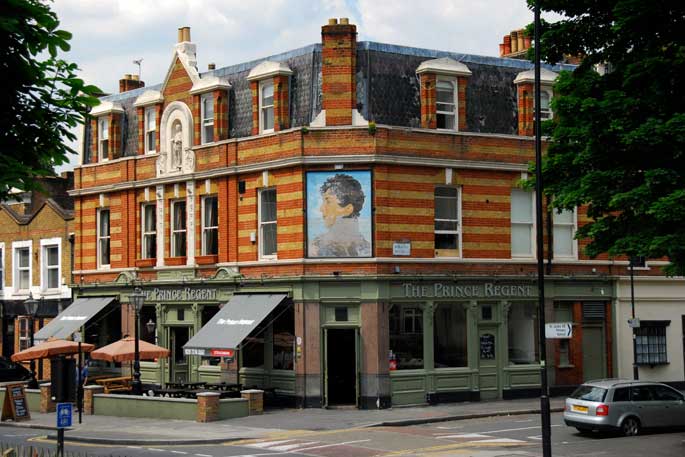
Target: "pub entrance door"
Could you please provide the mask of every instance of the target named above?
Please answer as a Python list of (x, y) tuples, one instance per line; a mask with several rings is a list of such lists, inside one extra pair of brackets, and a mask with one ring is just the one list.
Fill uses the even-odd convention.
[(189, 376), (190, 373), (188, 359), (183, 350), (183, 347), (189, 339), (190, 335), (190, 327), (186, 326), (170, 326), (168, 329), (168, 340), (170, 343), (169, 371), (168, 369), (169, 377), (168, 382), (177, 383), (184, 383), (190, 381)]
[(325, 355), (325, 406), (358, 406), (359, 388), (359, 330), (355, 328), (326, 328), (324, 332), (324, 339), (326, 348)]
[(479, 380), (480, 398), (484, 400), (500, 399), (501, 395), (500, 364), (501, 356), (498, 345), (499, 327), (495, 325), (481, 325), (478, 332), (479, 338)]

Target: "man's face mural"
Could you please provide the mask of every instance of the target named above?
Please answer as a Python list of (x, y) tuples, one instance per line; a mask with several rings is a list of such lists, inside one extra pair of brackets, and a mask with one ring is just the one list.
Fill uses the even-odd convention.
[(352, 204), (349, 204), (343, 207), (334, 193), (329, 188), (322, 196), (322, 203), (319, 209), (322, 215), (322, 218), (326, 227), (330, 228), (334, 225), (337, 218), (348, 216), (352, 213), (354, 209)]

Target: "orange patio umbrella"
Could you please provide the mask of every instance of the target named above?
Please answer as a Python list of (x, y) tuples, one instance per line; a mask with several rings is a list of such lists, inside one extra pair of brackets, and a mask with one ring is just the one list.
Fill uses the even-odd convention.
[[(79, 351), (79, 345), (77, 342), (60, 339), (50, 339), (12, 355), (11, 360), (15, 362), (19, 362), (47, 358), (55, 356), (77, 354)], [(94, 344), (81, 343), (80, 348), (82, 352), (91, 352), (94, 348)]]
[[(135, 339), (132, 337), (127, 337), (91, 352), (91, 359), (110, 361), (115, 362), (133, 361), (135, 358)], [(167, 358), (170, 354), (170, 350), (147, 342), (143, 340), (139, 340), (139, 352), (141, 360), (149, 360), (157, 358)]]

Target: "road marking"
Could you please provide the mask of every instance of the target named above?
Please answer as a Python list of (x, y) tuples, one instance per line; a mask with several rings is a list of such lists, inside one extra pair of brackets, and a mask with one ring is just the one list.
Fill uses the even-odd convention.
[(506, 438), (493, 438), (489, 439), (481, 440), (477, 441), (478, 444), (483, 443), (526, 443), (526, 441), (514, 439)]
[(127, 446), (127, 448), (134, 449), (142, 449), (142, 447), (138, 446)]
[(443, 426), (438, 426), (437, 429), (448, 430), (460, 429), (464, 427), (465, 426), (453, 426), (449, 427)]
[(536, 436), (532, 436), (526, 437), (529, 439), (541, 441), (542, 439), (542, 435), (538, 435)]
[(305, 446), (316, 444), (319, 442), (315, 441), (313, 442), (306, 442), (302, 443), (302, 442), (294, 444), (289, 444), (270, 447), (266, 448), (266, 449), (278, 451), (290, 451)]
[(154, 448), (148, 448), (146, 449), (150, 451), (161, 452), (165, 452), (165, 450), (164, 449)]
[(513, 421), (516, 423), (520, 423), (531, 422), (534, 420), (532, 419), (526, 419), (528, 420), (523, 420)]
[(436, 437), (440, 439), (449, 438), (490, 438), (490, 436), (476, 433), (466, 433), (462, 434), (460, 434), (441, 436)]
[[(530, 426), (532, 427), (527, 427), (515, 428), (505, 429), (493, 430), (483, 431), (483, 433), (500, 433), (513, 431), (517, 431), (534, 429), (538, 429), (541, 427), (539, 426)], [(551, 425), (551, 427), (559, 427), (562, 425)]]
[(195, 456), (200, 457), (213, 457), (212, 455), (202, 454), (194, 454)]
[(293, 439), (289, 439), (287, 440), (271, 441), (261, 442), (250, 444), (246, 445), (250, 447), (261, 448), (268, 448), (268, 447), (294, 441)]
[(297, 450), (299, 452), (303, 452), (314, 449), (318, 449), (337, 446), (349, 445), (349, 444), (365, 442), (371, 441), (371, 439), (366, 439), (362, 440), (358, 440), (339, 443), (335, 443), (331, 444), (309, 447), (302, 448)]
[(182, 454), (184, 455), (189, 453), (184, 451), (171, 450), (170, 452), (173, 453), (178, 454)]

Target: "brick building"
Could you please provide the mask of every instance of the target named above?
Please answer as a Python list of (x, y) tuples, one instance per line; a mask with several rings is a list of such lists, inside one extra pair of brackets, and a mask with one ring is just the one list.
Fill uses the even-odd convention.
[[(537, 395), (539, 375), (533, 195), (518, 186), (534, 156), (531, 63), (520, 60), (478, 56), (357, 41), (355, 25), (333, 19), (321, 29), (322, 42), (263, 59), (200, 73), (189, 28), (182, 28), (164, 82), (149, 87), (125, 77), (121, 93), (103, 97), (86, 129), (81, 166), (75, 170), (75, 288), (81, 300), (108, 297), (106, 306), (92, 311), (109, 315), (107, 328), (129, 334), (133, 317), (128, 301), (134, 287), (141, 287), (147, 297), (141, 313), (141, 336), (171, 349), (171, 358), (143, 363), (143, 382), (239, 379), (244, 386), (274, 387), (279, 396), (310, 407), (350, 404), (369, 409), (428, 402)], [(585, 258), (572, 234), (585, 221), (582, 213), (545, 214), (546, 302), (548, 321), (573, 321), (575, 338), (550, 344), (550, 374), (556, 386), (575, 385), (585, 379), (611, 376), (615, 370), (612, 307), (615, 273), (625, 271), (625, 261)], [(544, 69), (543, 88), (551, 98), (556, 66)]]
[[(66, 191), (73, 187), (73, 174), (69, 172), (61, 177), (41, 178), (42, 192), (14, 192), (11, 198), (0, 205), (0, 282), (2, 330), (1, 352), (6, 357), (30, 346), (30, 326), (32, 322), (36, 332), (71, 303), (71, 278), (73, 247), (73, 200)], [(39, 302), (35, 319), (27, 314), (25, 303), (30, 295)], [(40, 380), (48, 376), (47, 366), (38, 365), (37, 375)]]

